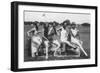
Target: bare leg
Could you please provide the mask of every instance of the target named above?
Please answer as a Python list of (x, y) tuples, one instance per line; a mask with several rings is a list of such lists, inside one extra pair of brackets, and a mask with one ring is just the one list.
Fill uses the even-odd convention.
[(35, 57), (35, 53), (32, 53), (32, 57)]
[(53, 43), (57, 45), (54, 46), (57, 48), (54, 48), (54, 56), (58, 56), (56, 55), (58, 50), (60, 46), (60, 43), (56, 40), (54, 40)]
[(65, 43), (74, 48), (75, 48), (74, 44), (73, 46), (69, 41), (62, 41)]
[(43, 42), (45, 43), (46, 49), (46, 59), (48, 59), (48, 41)]
[(85, 55), (85, 56), (89, 56), (87, 54), (81, 45), (79, 43), (79, 46)]
[(78, 40), (77, 40), (73, 43), (76, 43), (78, 45), (85, 55), (86, 56), (88, 56), (84, 49), (83, 48), (81, 42), (80, 44)]
[(31, 43), (31, 53), (32, 57), (35, 57), (35, 51), (36, 47), (33, 46), (33, 43)]

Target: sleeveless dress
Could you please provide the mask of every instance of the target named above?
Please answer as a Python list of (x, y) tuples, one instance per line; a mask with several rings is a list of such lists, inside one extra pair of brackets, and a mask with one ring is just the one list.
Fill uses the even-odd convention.
[(71, 42), (75, 44), (80, 44), (80, 40), (75, 37), (77, 34), (79, 30), (75, 29), (71, 29), (72, 34), (71, 38)]
[(42, 40), (40, 36), (38, 35), (34, 36), (31, 38), (31, 47), (32, 53), (33, 55), (36, 51), (37, 53), (38, 48), (42, 42)]
[(68, 32), (62, 28), (61, 34), (61, 38), (60, 38), (62, 42), (67, 41), (68, 37)]

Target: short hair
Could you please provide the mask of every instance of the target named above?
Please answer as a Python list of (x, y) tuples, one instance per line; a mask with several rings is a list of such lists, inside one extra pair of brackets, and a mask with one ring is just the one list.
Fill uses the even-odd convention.
[(45, 23), (43, 22), (38, 23), (41, 25), (45, 25)]
[(72, 22), (71, 26), (76, 26), (76, 23), (74, 22)]
[(48, 24), (53, 26), (53, 22), (49, 22)]
[[(57, 26), (59, 25), (59, 23), (55, 21), (53, 22), (53, 26)], [(54, 24), (55, 24), (56, 25), (54, 25)]]

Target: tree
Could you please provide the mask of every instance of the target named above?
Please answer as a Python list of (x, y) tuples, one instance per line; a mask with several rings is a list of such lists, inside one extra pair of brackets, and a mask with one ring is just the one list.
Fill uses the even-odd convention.
[(83, 23), (80, 25), (85, 26), (90, 26), (90, 24), (88, 23)]

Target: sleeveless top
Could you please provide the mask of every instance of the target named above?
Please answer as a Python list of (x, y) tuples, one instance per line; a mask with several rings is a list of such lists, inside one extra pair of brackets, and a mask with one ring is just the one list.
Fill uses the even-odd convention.
[(79, 30), (78, 31), (75, 27), (75, 29), (71, 29), (71, 31), (74, 37), (76, 36)]
[(68, 39), (68, 33), (66, 29), (65, 31), (62, 27), (61, 36), (61, 41), (64, 41)]

